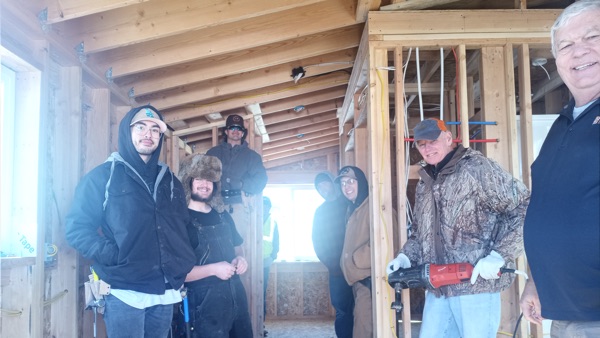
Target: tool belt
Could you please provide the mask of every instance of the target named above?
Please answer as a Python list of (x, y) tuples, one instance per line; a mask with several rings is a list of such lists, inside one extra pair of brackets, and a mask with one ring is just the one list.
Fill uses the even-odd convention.
[(110, 285), (102, 280), (98, 279), (98, 276), (93, 272), (89, 276), (89, 281), (84, 282), (85, 300), (85, 309), (92, 309), (100, 314), (104, 313), (104, 309), (105, 303), (104, 296), (110, 294)]
[(223, 190), (221, 191), (221, 195), (225, 198), (240, 196), (241, 196), (241, 190), (239, 189), (235, 189), (237, 190)]

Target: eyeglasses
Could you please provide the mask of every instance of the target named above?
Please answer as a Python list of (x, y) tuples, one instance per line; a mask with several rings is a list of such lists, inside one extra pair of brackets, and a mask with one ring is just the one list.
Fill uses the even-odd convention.
[(232, 126), (226, 129), (229, 129), (227, 130), (234, 131), (242, 131), (242, 127), (238, 126)]
[(152, 138), (159, 138), (162, 134), (159, 127), (149, 127), (143, 124), (139, 123), (136, 123), (132, 128), (134, 132), (138, 135), (142, 135), (142, 136), (147, 134), (148, 130), (150, 130)]
[(357, 181), (354, 179), (353, 178), (349, 178), (349, 179), (341, 181), (340, 182), (341, 186), (344, 187), (348, 185), (352, 185), (356, 183)]

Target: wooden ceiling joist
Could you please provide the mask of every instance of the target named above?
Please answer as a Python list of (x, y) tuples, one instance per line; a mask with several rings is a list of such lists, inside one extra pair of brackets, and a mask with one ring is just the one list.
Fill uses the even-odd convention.
[(340, 29), (295, 39), (284, 43), (278, 43), (254, 48), (248, 51), (239, 52), (207, 58), (196, 62), (183, 64), (143, 73), (119, 78), (114, 78), (119, 75), (113, 72), (112, 76), (119, 85), (134, 89), (136, 95), (141, 95), (197, 82), (204, 81), (265, 68), (311, 58), (325, 54), (340, 51), (357, 47), (360, 34), (361, 26), (351, 26)]
[(342, 103), (342, 100), (331, 100), (329, 101), (323, 102), (312, 105), (307, 106), (301, 111), (297, 112), (292, 109), (275, 114), (267, 115), (263, 117), (266, 123), (270, 125), (304, 118), (309, 117), (323, 113), (332, 111), (335, 113)]
[(164, 38), (208, 28), (247, 20), (271, 14), (278, 14), (283, 11), (321, 2), (324, 0), (291, 0), (269, 1), (261, 0), (211, 1), (170, 0), (167, 12), (164, 3), (157, 1), (152, 1), (131, 6), (109, 13), (101, 13), (89, 15), (72, 21), (70, 24), (81, 28), (76, 32), (68, 31), (61, 32), (65, 37), (84, 42), (87, 53), (93, 53), (141, 43), (147, 41)]
[(336, 100), (340, 98), (343, 98), (346, 90), (346, 84), (301, 95), (265, 103), (261, 106), (264, 114), (270, 114), (287, 110), (292, 109), (298, 106), (303, 106), (308, 107), (312, 105), (332, 100)]
[(389, 5), (383, 6), (379, 9), (382, 11), (410, 10), (414, 10), (425, 9), (436, 6), (439, 6), (456, 2), (461, 0), (411, 0), (409, 1), (402, 1), (394, 3)]
[(304, 153), (312, 151), (319, 149), (331, 147), (335, 146), (339, 146), (339, 139), (335, 140), (318, 144), (313, 144), (304, 146), (300, 146), (292, 148), (285, 150), (279, 150), (279, 148), (276, 152), (270, 153), (272, 152), (263, 152), (263, 161), (266, 162), (273, 159), (286, 157)]
[[(271, 67), (233, 75), (224, 77), (215, 78), (210, 80), (188, 84), (184, 83), (171, 90), (182, 95), (170, 95), (182, 104), (201, 100), (219, 95), (227, 95), (247, 90), (248, 87), (261, 88), (283, 83), (292, 83), (291, 70), (301, 64), (311, 65), (326, 64), (322, 67), (315, 67), (311, 68), (310, 76), (315, 76), (351, 68), (354, 57), (354, 49), (344, 50), (306, 59), (299, 62), (287, 63)], [(134, 95), (142, 100), (148, 100), (158, 95), (150, 94), (141, 96), (134, 87)], [(190, 100), (184, 98), (190, 94), (194, 97)], [(160, 90), (156, 86), (153, 91)], [(169, 90), (162, 89), (161, 93), (167, 91)], [(163, 106), (164, 109), (170, 106)], [(203, 87), (207, 89), (200, 89)]]
[(284, 130), (277, 132), (270, 132), (274, 141), (281, 138), (290, 137), (296, 137), (296, 135), (313, 133), (322, 131), (325, 132), (332, 128), (337, 129), (337, 119), (333, 120), (328, 120), (323, 122), (311, 123), (296, 123), (293, 128)]
[(277, 167), (291, 164), (323, 156), (339, 153), (339, 146), (332, 146), (330, 147), (321, 149), (309, 152), (298, 152), (297, 154), (293, 154), (278, 158), (264, 159), (264, 165), (266, 169), (271, 169)]
[(167, 119), (183, 119), (210, 114), (210, 113), (219, 112), (250, 104), (252, 103), (273, 101), (295, 96), (316, 92), (339, 86), (348, 83), (349, 76), (345, 73), (341, 72), (334, 73), (302, 80), (295, 84), (292, 82), (261, 89), (247, 91), (243, 97), (226, 97), (214, 102), (200, 102), (189, 105), (195, 109), (184, 109), (165, 113)]
[[(356, 24), (353, 15), (345, 11), (340, 11), (340, 1), (345, 7), (352, 8), (353, 0), (329, 0), (315, 5), (302, 7), (296, 11), (292, 11), (287, 14), (277, 13), (229, 24), (226, 31), (218, 26), (150, 41), (139, 44), (126, 46), (97, 53), (91, 53), (87, 48), (88, 58), (98, 65), (101, 71), (112, 69), (113, 76), (120, 76), (162, 68), (193, 61), (206, 57), (221, 55), (244, 50), (249, 50), (256, 47), (288, 40), (303, 36), (315, 34)], [(277, 27), (278, 34), (273, 34), (273, 27)], [(306, 18), (300, 22), (298, 18)]]
[(48, 2), (47, 10), (47, 18), (44, 23), (49, 24), (56, 23), (81, 17), (92, 15), (110, 10), (148, 1), (150, 0), (99, 0), (91, 1), (69, 0), (52, 0)]

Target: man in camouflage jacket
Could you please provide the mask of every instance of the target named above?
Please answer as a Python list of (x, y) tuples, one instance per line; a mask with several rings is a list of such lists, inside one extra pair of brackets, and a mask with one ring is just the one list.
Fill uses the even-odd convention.
[(452, 136), (442, 120), (426, 119), (414, 128), (416, 146), (426, 163), (419, 172), (421, 178), (417, 185), (413, 234), (406, 243), (397, 258), (388, 264), (388, 274), (398, 269), (428, 263), (438, 264), (461, 263), (470, 263), (475, 266), (470, 283), (465, 283), (445, 286), (427, 292), (420, 337), (495, 337), (500, 321), (500, 292), (508, 287), (514, 277), (508, 274), (498, 275), (500, 267), (514, 268), (514, 261), (523, 251), (522, 229), (529, 196), (527, 188), (499, 166), (496, 162), (485, 157), (478, 151), (453, 145)]

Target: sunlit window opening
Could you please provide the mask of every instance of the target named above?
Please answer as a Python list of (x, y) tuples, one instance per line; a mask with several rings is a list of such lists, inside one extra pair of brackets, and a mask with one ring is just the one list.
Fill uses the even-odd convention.
[(2, 47), (0, 47), (1, 70), (0, 97), (0, 130), (1, 134), (0, 173), (1, 185), (0, 206), (0, 257), (31, 257), (36, 256), (37, 237), (38, 171), (40, 79), (40, 72), (27, 64)]
[(269, 197), (272, 203), (271, 213), (278, 223), (280, 238), (280, 249), (277, 260), (290, 262), (299, 261), (318, 261), (312, 243), (312, 225), (314, 213), (317, 207), (324, 201), (312, 185), (268, 185), (263, 192), (263, 196)]

